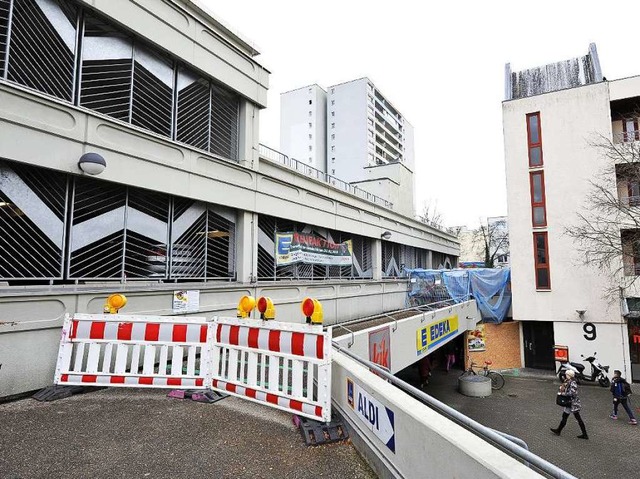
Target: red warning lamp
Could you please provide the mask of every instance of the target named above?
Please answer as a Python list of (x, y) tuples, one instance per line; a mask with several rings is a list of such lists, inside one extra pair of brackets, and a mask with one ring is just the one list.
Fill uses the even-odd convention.
[(306, 318), (306, 323), (317, 324), (322, 324), (323, 320), (323, 315), (322, 306), (320, 302), (312, 298), (305, 298), (302, 303), (301, 307), (303, 314)]
[(275, 319), (275, 307), (272, 301), (269, 297), (260, 297), (257, 303), (257, 307), (261, 315), (261, 319), (266, 320), (271, 320)]

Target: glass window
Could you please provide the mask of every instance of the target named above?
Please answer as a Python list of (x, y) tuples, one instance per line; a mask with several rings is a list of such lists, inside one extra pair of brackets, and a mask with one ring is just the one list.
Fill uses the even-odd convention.
[(536, 285), (538, 289), (550, 289), (550, 283), (549, 272), (548, 268), (538, 268), (537, 271), (537, 283)]
[(539, 174), (532, 175), (533, 187), (532, 186), (533, 194), (533, 202), (538, 203), (542, 202), (543, 198), (542, 183), (542, 176), (543, 175)]
[(542, 154), (540, 145), (529, 149), (529, 162), (531, 167), (542, 166)]
[(540, 143), (539, 136), (539, 115), (535, 114), (528, 117), (529, 121), (529, 143), (534, 144)]
[(546, 233), (541, 233), (539, 234), (535, 234), (536, 242), (535, 246), (536, 248), (536, 264), (547, 264), (546, 240)]
[(542, 226), (546, 225), (545, 208), (543, 207), (534, 207), (533, 210), (533, 225), (536, 226)]

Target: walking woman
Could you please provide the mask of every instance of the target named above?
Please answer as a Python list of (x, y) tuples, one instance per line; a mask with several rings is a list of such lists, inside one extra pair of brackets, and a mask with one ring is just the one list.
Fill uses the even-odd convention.
[(560, 387), (559, 392), (562, 395), (570, 397), (571, 399), (570, 405), (564, 407), (561, 422), (557, 428), (550, 428), (553, 433), (559, 436), (562, 430), (565, 426), (568, 418), (571, 413), (573, 413), (580, 427), (582, 434), (576, 437), (583, 439), (588, 439), (588, 436), (585, 425), (580, 415), (581, 403), (577, 393), (578, 386), (577, 382), (574, 378), (575, 374), (573, 370), (568, 370), (565, 372), (566, 378), (564, 382)]

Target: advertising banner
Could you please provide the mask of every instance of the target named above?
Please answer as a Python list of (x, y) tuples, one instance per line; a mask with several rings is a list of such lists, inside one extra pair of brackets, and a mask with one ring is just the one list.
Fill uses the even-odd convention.
[(276, 265), (280, 266), (298, 263), (314, 264), (332, 266), (351, 266), (353, 262), (352, 240), (337, 244), (330, 241), (317, 235), (311, 234), (292, 232), (284, 232), (276, 234), (275, 247)]
[(381, 366), (388, 371), (390, 371), (390, 331), (388, 326), (374, 331), (369, 332), (369, 360), (372, 362)]
[(432, 349), (437, 345), (444, 343), (447, 339), (457, 335), (458, 333), (458, 315), (453, 315), (431, 323), (426, 326), (421, 328), (416, 331), (416, 342), (417, 354), (418, 356)]
[(467, 336), (468, 352), (478, 352), (486, 350), (486, 333), (484, 324), (478, 324), (473, 331), (468, 331)]

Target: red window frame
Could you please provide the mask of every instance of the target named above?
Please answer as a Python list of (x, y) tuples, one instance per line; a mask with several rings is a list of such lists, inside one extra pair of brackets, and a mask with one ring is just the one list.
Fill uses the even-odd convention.
[[(623, 130), (623, 142), (628, 142), (636, 140), (636, 141), (640, 140), (640, 133), (638, 123), (638, 119), (636, 118), (631, 119), (633, 122), (634, 126), (634, 132), (627, 132), (627, 123), (630, 119), (625, 119), (623, 118), (622, 122)], [(630, 140), (628, 133), (633, 133), (634, 138)]]
[[(547, 232), (534, 232), (533, 235), (534, 262), (535, 266), (535, 270), (536, 290), (551, 290), (550, 264), (548, 242), (548, 237)], [(541, 264), (538, 260), (537, 241), (538, 237), (544, 237), (544, 250), (546, 262)], [(539, 270), (547, 270), (548, 285), (544, 286), (540, 286), (539, 281)]]
[[(531, 209), (532, 223), (533, 227), (543, 227), (547, 226), (546, 199), (544, 173), (543, 171), (535, 171), (530, 173), (530, 185), (531, 205)], [(541, 201), (536, 202), (534, 195), (534, 176), (540, 176), (541, 180)], [(540, 224), (535, 224), (534, 209), (537, 207), (542, 207), (544, 210), (544, 222)]]
[[(528, 146), (529, 168), (535, 168), (542, 167), (544, 163), (543, 156), (542, 148), (541, 125), (540, 112), (534, 112), (526, 115), (527, 136)], [(530, 117), (537, 117), (537, 134), (538, 142), (532, 142), (532, 137), (530, 129)], [(533, 148), (540, 148), (540, 164), (536, 165), (532, 165), (531, 152)]]

